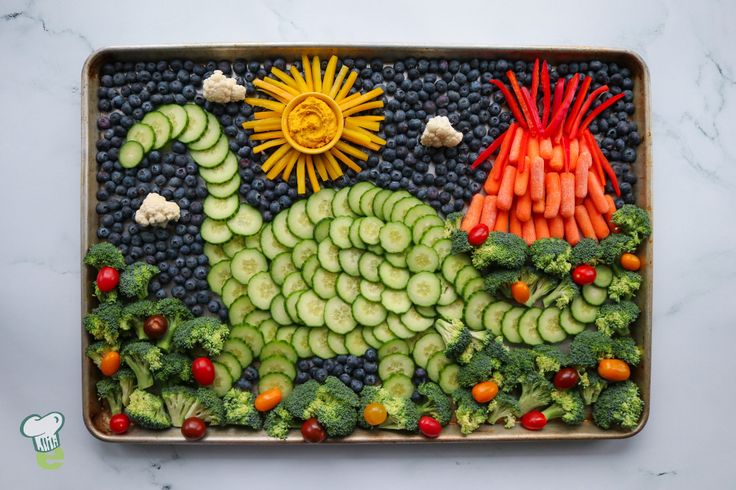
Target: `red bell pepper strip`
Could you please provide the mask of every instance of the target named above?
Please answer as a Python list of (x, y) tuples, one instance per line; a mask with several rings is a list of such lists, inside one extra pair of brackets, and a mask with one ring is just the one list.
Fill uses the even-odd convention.
[(610, 98), (601, 104), (588, 115), (585, 120), (581, 123), (580, 130), (585, 130), (592, 121), (601, 113), (614, 104), (619, 100), (624, 97), (625, 93), (621, 93)]
[(605, 173), (609, 178), (612, 184), (615, 193), (617, 197), (620, 197), (621, 193), (615, 172), (595, 140), (591, 132), (586, 129), (586, 134), (589, 144), (593, 145), (593, 150), (597, 155), (600, 161), (600, 165)]
[(590, 84), (592, 80), (592, 77), (586, 76), (583, 81), (582, 85), (575, 98), (575, 102), (572, 107), (569, 113), (569, 117), (567, 117), (565, 122), (564, 129), (565, 133), (569, 135), (573, 124), (575, 116), (576, 116), (585, 100)]
[(589, 94), (584, 103), (575, 116), (573, 124), (571, 128), (570, 134), (572, 138), (576, 138), (582, 118), (596, 99), (599, 96), (610, 89), (607, 85), (603, 85)]
[(532, 131), (533, 134), (536, 134), (536, 129), (533, 125), (530, 110), (525, 101), (519, 85), (515, 75), (513, 71), (509, 70), (506, 73), (520, 106), (528, 128)]
[(508, 131), (507, 131), (498, 136), (476, 159), (471, 166), (471, 169), (475, 169), (489, 158), (501, 145)]
[[(500, 149), (499, 154), (494, 164), (492, 171), (494, 180), (498, 181), (502, 177), (504, 168), (508, 161), (508, 157), (513, 139), (517, 128), (518, 127), (516, 123), (512, 123), (509, 128)], [(498, 166), (498, 172), (494, 172)]]
[(590, 132), (586, 131), (584, 134), (586, 135), (587, 143), (593, 158), (593, 164), (592, 169), (595, 173), (599, 180), (601, 185), (605, 185), (605, 177), (601, 160), (603, 156), (602, 152), (599, 147), (597, 142)]
[(549, 125), (545, 128), (544, 133), (548, 135), (552, 134), (562, 123), (569, 109), (579, 83), (580, 77), (578, 72), (570, 81), (565, 91), (565, 95), (563, 101), (554, 115)]
[(549, 119), (552, 120), (552, 114), (554, 114), (558, 111), (563, 99), (565, 88), (565, 78), (560, 78), (556, 83), (554, 90), (552, 105), (552, 110)]
[(531, 98), (535, 106), (536, 106), (539, 84), (539, 60), (537, 57), (534, 62), (532, 76), (531, 94)]
[(543, 126), (546, 126), (549, 120), (550, 116), (550, 108), (551, 88), (549, 76), (548, 67), (546, 60), (542, 63), (541, 81), (543, 92), (543, 109), (542, 122)]
[(521, 87), (522, 96), (524, 101), (529, 108), (531, 114), (533, 125), (536, 131), (531, 135), (535, 136), (543, 131), (541, 122), (536, 104), (532, 101), (534, 100), (530, 94), (526, 87)]
[(527, 128), (526, 123), (518, 106), (511, 93), (505, 85), (498, 80), (494, 79), (489, 82), (491, 83), (501, 90), (513, 115), (516, 120), (522, 127)]

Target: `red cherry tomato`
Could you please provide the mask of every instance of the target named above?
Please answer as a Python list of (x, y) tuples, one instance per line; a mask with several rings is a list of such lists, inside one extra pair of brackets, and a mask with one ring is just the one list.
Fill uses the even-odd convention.
[(577, 284), (580, 285), (587, 285), (593, 283), (596, 278), (597, 273), (595, 268), (590, 265), (585, 264), (577, 266), (573, 271), (572, 274), (573, 281)]
[(325, 431), (321, 425), (316, 418), (313, 417), (308, 419), (302, 424), (301, 428), (301, 432), (304, 440), (308, 442), (317, 443), (324, 441), (326, 439), (326, 435)]
[(473, 227), (468, 234), (468, 241), (470, 245), (475, 246), (480, 246), (485, 242), (489, 235), (489, 229), (486, 225), (481, 223)]
[(542, 412), (535, 410), (533, 410), (523, 415), (521, 419), (521, 423), (524, 428), (528, 430), (534, 430), (534, 431), (543, 429), (547, 422), (546, 416)]
[(205, 357), (200, 357), (193, 360), (191, 368), (194, 379), (200, 386), (206, 386), (213, 383), (215, 376), (214, 366), (211, 360)]
[(560, 369), (555, 375), (553, 381), (555, 387), (560, 390), (565, 390), (573, 387), (577, 385), (580, 378), (578, 373), (576, 369), (568, 367)]
[(198, 440), (202, 438), (206, 433), (207, 428), (205, 422), (201, 418), (197, 417), (190, 417), (185, 419), (182, 425), (181, 430), (182, 435), (188, 440)]
[(98, 272), (96, 280), (98, 289), (103, 292), (109, 292), (113, 290), (118, 285), (119, 281), (119, 274), (117, 270), (111, 267), (105, 267), (101, 268)]
[(422, 416), (419, 420), (418, 424), (420, 432), (426, 437), (431, 438), (437, 438), (440, 434), (442, 430), (442, 426), (437, 420), (432, 417), (426, 416)]
[(120, 413), (112, 416), (109, 422), (109, 427), (112, 432), (116, 434), (123, 434), (127, 432), (130, 425), (130, 419), (126, 414)]

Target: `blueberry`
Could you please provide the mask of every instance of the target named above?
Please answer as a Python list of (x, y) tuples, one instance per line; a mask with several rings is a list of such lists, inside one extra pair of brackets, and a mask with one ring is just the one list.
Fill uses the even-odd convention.
[(357, 379), (361, 380), (364, 379), (366, 372), (363, 368), (357, 368), (352, 372), (352, 376)]
[(317, 368), (314, 373), (313, 376), (316, 381), (320, 382), (320, 383), (325, 381), (328, 375), (327, 370), (323, 368)]
[(299, 371), (295, 379), (295, 383), (298, 384), (302, 384), (308, 381), (311, 377), (309, 373), (304, 371)]
[(359, 393), (363, 388), (363, 382), (357, 379), (353, 379), (350, 383), (349, 385), (352, 390), (357, 393)]
[(310, 360), (312, 361), (312, 365), (318, 367), (322, 367), (324, 362), (325, 361), (321, 358), (317, 357), (314, 357)]
[(417, 391), (416, 390), (412, 393), (411, 398), (411, 400), (416, 403), (420, 402), (422, 398), (421, 394)]
[(342, 364), (346, 363), (347, 359), (347, 355), (339, 355), (335, 358), (338, 363)]
[(238, 389), (244, 391), (250, 391), (253, 387), (252, 383), (248, 380), (243, 378), (241, 378), (236, 382), (235, 387)]
[(342, 373), (344, 374), (339, 375), (338, 379), (342, 382), (347, 385), (350, 385), (351, 379), (350, 375), (346, 373)]

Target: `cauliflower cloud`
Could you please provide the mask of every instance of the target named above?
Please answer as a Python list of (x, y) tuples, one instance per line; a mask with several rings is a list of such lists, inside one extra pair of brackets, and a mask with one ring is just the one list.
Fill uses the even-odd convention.
[(453, 128), (449, 120), (446, 116), (435, 116), (428, 120), (420, 140), (421, 145), (439, 148), (440, 147), (455, 147), (463, 140), (463, 134)]

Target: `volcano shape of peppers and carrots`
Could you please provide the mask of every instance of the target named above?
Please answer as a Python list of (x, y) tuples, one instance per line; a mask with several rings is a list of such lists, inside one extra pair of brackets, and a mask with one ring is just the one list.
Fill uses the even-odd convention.
[(306, 194), (306, 176), (314, 193), (320, 190), (320, 181), (335, 180), (343, 174), (341, 164), (360, 173), (361, 167), (355, 160), (367, 161), (368, 154), (358, 147), (377, 150), (387, 142), (375, 134), (384, 118), (380, 115), (358, 115), (384, 106), (383, 100), (375, 100), (383, 94), (383, 89), (377, 88), (365, 93), (356, 92), (349, 94), (358, 76), (358, 71), (351, 71), (344, 65), (336, 72), (338, 60), (336, 56), (330, 57), (323, 74), (319, 57), (315, 56), (311, 61), (307, 56), (302, 56), (303, 74), (293, 65), (287, 73), (275, 67), (270, 71), (273, 76), (255, 80), (253, 85), (271, 98), (247, 98), (246, 103), (264, 110), (255, 113), (254, 120), (243, 123), (243, 128), (255, 131), (249, 138), (264, 141), (252, 150), (256, 154), (272, 148), (276, 148), (261, 166), (267, 178), (272, 180), (280, 176), (287, 182), (295, 168), (298, 194)]
[(596, 100), (608, 91), (606, 84), (590, 92), (591, 76), (582, 79), (578, 73), (568, 80), (560, 78), (552, 89), (547, 63), (536, 60), (533, 69), (531, 89), (520, 86), (513, 71), (506, 72), (512, 90), (499, 80), (489, 81), (501, 90), (515, 119), (508, 129), (477, 157), (471, 168), (476, 168), (497, 152), (493, 166), (483, 187), (483, 192), (473, 196), (461, 227), (465, 232), (482, 223), (491, 231), (511, 232), (521, 237), (529, 244), (540, 238), (553, 237), (563, 239), (574, 245), (583, 237), (601, 240), (611, 232), (610, 217), (616, 209), (612, 196), (604, 193), (607, 178), (617, 196), (620, 192), (615, 173), (588, 128), (595, 118), (622, 98), (623, 94), (612, 96), (591, 110)]

